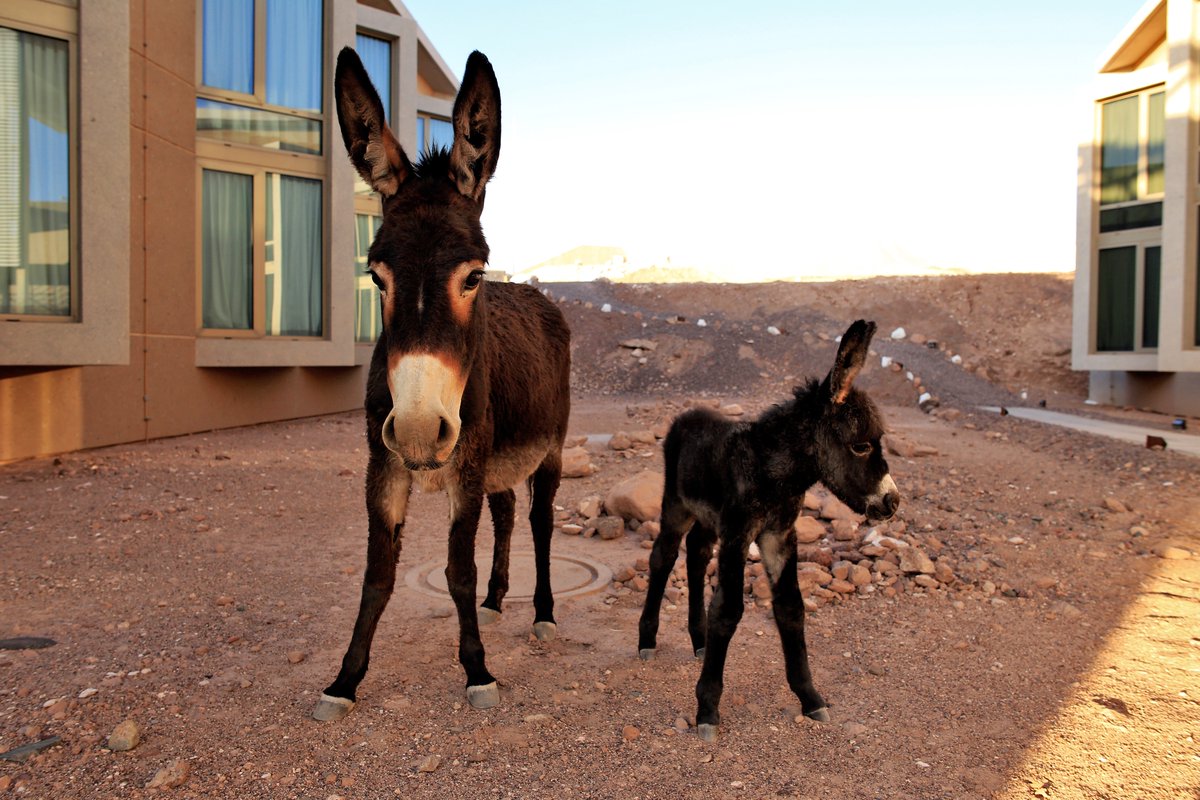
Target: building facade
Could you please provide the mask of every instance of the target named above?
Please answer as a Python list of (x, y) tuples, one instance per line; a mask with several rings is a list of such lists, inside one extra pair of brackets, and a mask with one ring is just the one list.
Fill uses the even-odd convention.
[(1099, 402), (1150, 408), (1167, 413), (1200, 415), (1200, 280), (1198, 276), (1197, 232), (1200, 225), (1200, 165), (1197, 119), (1200, 115), (1200, 5), (1194, 0), (1152, 0), (1141, 9), (1103, 55), (1079, 160), (1076, 275), (1074, 290), (1072, 367), (1090, 372), (1090, 398)]
[(364, 273), (366, 250), (381, 218), (379, 202), (357, 178), (342, 146), (333, 100), (332, 77), (338, 51), (356, 46), (381, 95), (393, 129), (409, 155), (453, 137), (449, 119), (458, 81), (404, 6), (392, 0), (4, 0), (0, 16), (0, 461), (360, 407), (371, 348), (380, 326), (377, 293)]

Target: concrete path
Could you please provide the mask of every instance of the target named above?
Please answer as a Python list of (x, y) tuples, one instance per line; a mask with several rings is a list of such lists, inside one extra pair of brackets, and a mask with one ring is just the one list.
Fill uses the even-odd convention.
[[(1036, 408), (1013, 407), (1007, 409), (1010, 416), (1066, 427), (1093, 434), (1100, 435), (1144, 446), (1148, 435), (1158, 436), (1166, 440), (1168, 449), (1200, 458), (1200, 436), (1173, 430), (1165, 430), (1077, 416), (1071, 414)], [(998, 413), (1000, 408), (992, 406), (983, 406), (982, 410)]]

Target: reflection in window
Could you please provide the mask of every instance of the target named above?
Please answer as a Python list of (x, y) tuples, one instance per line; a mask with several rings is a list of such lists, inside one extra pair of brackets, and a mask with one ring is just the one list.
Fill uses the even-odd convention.
[(322, 0), (267, 0), (266, 45), (266, 102), (273, 105), (318, 112), (322, 109)]
[(253, 0), (203, 0), (203, 18), (202, 83), (207, 86), (249, 94), (254, 94), (254, 19), (255, 13)]
[(70, 180), (68, 88), (69, 55), (67, 42), (0, 27), (0, 313), (45, 316), (69, 316), (71, 312), (70, 281)]
[(320, 336), (322, 332), (322, 183), (318, 180), (266, 173), (266, 232), (265, 267), (266, 331), (269, 335)]
[(376, 341), (381, 330), (381, 313), (379, 291), (367, 273), (369, 248), (382, 223), (382, 217), (372, 214), (356, 214), (356, 245), (354, 278), (356, 303), (355, 342), (372, 343)]
[(452, 146), (454, 137), (453, 126), (449, 120), (425, 115), (417, 115), (417, 139), (418, 150), (422, 153), (439, 148), (448, 149)]
[(229, 143), (262, 147), (281, 151), (319, 155), (321, 151), (321, 124), (319, 120), (279, 113), (205, 99), (197, 98), (197, 135)]
[(1134, 349), (1134, 305), (1136, 286), (1136, 246), (1101, 249), (1099, 255), (1096, 328), (1096, 351), (1130, 351)]
[(253, 326), (253, 216), (252, 212), (253, 178), (249, 175), (207, 170), (202, 174), (201, 225), (202, 274), (202, 319), (204, 328), (250, 330)]
[(1134, 96), (1103, 104), (1102, 114), (1101, 181), (1101, 204), (1130, 201), (1137, 198), (1138, 156), (1138, 97)]
[(360, 33), (356, 36), (356, 50), (373, 84), (378, 92), (384, 108), (385, 119), (391, 125), (391, 78), (392, 70), (391, 51), (392, 47), (390, 42), (379, 38)]

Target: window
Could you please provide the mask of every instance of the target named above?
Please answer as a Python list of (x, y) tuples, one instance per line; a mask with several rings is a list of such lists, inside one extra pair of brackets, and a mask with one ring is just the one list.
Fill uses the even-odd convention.
[(1096, 350), (1100, 352), (1125, 352), (1157, 348), (1158, 339), (1161, 275), (1161, 246), (1157, 244), (1133, 244), (1100, 249), (1099, 253), (1096, 307)]
[(385, 119), (392, 125), (391, 104), (392, 96), (392, 46), (390, 41), (359, 32), (356, 37), (356, 50), (371, 80), (379, 94), (384, 108)]
[(1101, 103), (1100, 192), (1100, 232), (1104, 233), (1161, 225), (1165, 158), (1165, 92), (1159, 88)]
[[(321, 336), (323, 332), (323, 299), (322, 186), (321, 181), (271, 172), (236, 172), (205, 168), (201, 170), (201, 194), (202, 326), (215, 332), (252, 332), (274, 336)], [(254, 241), (255, 230), (265, 231), (261, 249)]]
[(200, 326), (208, 332), (229, 336), (321, 337), (325, 333), (324, 180), (327, 167), (322, 156), (324, 48), (323, 0), (202, 0), (201, 84), (196, 101), (197, 152), (200, 157)]
[(416, 140), (418, 150), (422, 153), (440, 147), (449, 149), (453, 143), (453, 126), (450, 120), (422, 113), (417, 116), (417, 133)]
[(0, 26), (0, 314), (17, 317), (73, 318), (75, 305), (72, 295), (72, 181), (69, 85), (70, 55), (68, 41)]
[(379, 292), (367, 272), (369, 248), (382, 223), (382, 218), (377, 214), (358, 213), (355, 217), (356, 225), (355, 243), (356, 247), (354, 276), (356, 305), (355, 326), (355, 341), (361, 343), (373, 343), (377, 340), (381, 330), (381, 309)]

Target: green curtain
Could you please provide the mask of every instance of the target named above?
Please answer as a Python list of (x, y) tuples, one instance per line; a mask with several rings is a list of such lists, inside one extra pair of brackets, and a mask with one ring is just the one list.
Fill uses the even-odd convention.
[(382, 217), (372, 214), (356, 214), (356, 228), (355, 279), (356, 300), (355, 338), (357, 342), (371, 343), (377, 340), (381, 329), (381, 302), (378, 291), (367, 275), (369, 248), (382, 223)]
[(275, 279), (268, 285), (266, 327), (268, 334), (291, 336), (322, 336), (323, 283), (322, 230), (322, 183), (318, 180), (268, 173), (266, 209), (267, 277)]
[(218, 329), (251, 329), (253, 325), (253, 252), (252, 213), (253, 181), (252, 176), (204, 169), (202, 181), (202, 287), (203, 327)]
[(1102, 107), (1101, 186), (1101, 204), (1130, 201), (1137, 199), (1138, 157), (1138, 121), (1139, 99), (1137, 95), (1106, 103)]
[(64, 316), (71, 314), (70, 235), (69, 113), (68, 108), (69, 54), (67, 42), (0, 27), (0, 313)]
[(1161, 246), (1150, 246), (1145, 248), (1144, 256), (1143, 304), (1142, 347), (1155, 349), (1158, 345), (1161, 275)]
[(1098, 351), (1130, 351), (1134, 349), (1134, 325), (1136, 265), (1136, 246), (1100, 249), (1099, 257), (1096, 328), (1096, 347)]

